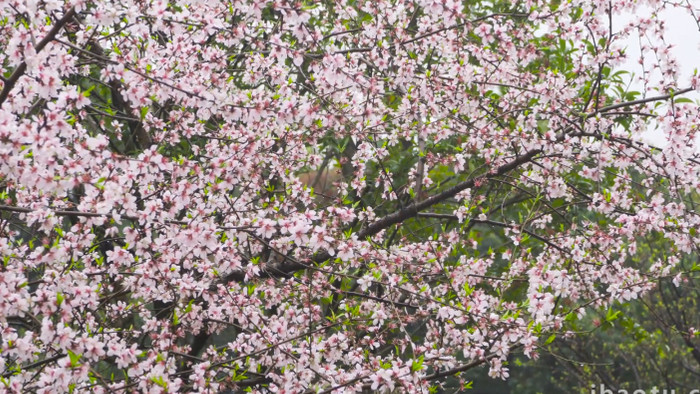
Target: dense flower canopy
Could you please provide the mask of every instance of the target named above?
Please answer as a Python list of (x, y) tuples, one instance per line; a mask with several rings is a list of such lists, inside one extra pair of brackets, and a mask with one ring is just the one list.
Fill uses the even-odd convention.
[[(585, 318), (586, 310), (636, 298), (667, 276), (679, 283), (699, 267), (682, 264), (684, 256), (696, 252), (700, 217), (695, 210), (700, 170), (695, 140), (700, 110), (682, 95), (698, 88), (698, 78), (680, 80), (658, 13), (664, 7), (680, 7), (692, 14), (690, 2), (605, 0), (535, 1), (361, 0), (309, 2), (220, 0), (26, 1), (0, 0), (0, 277), (0, 388), (15, 392), (105, 392), (158, 391), (219, 392), (227, 389), (282, 393), (378, 390), (424, 393), (471, 368), (484, 364), (493, 378), (509, 377), (508, 355), (517, 351), (536, 358), (539, 343), (567, 332), (567, 322)], [(630, 42), (640, 43), (643, 92), (628, 89), (629, 74), (617, 72)], [(656, 238), (668, 248), (664, 258), (650, 261), (638, 244)], [(639, 138), (653, 122), (669, 143), (662, 149), (651, 147)], [(338, 172), (332, 192), (318, 186), (320, 178)], [(615, 24), (619, 17), (640, 12), (630, 24)]]

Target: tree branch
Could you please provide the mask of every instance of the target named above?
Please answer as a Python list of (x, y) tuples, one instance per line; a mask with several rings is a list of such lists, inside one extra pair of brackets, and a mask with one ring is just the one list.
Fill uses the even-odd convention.
[[(463, 372), (478, 366), (497, 356), (497, 353), (492, 353), (479, 360), (476, 360), (470, 363), (447, 370), (443, 371), (439, 371), (432, 374), (426, 377), (426, 380), (434, 380), (453, 375)], [(510, 352), (511, 352), (523, 346), (521, 345), (515, 345), (510, 348)]]
[[(66, 354), (58, 354), (53, 356), (22, 367), (22, 370), (27, 371), (50, 363), (58, 360), (66, 356)], [(13, 375), (15, 371), (11, 369), (10, 371), (6, 372), (1, 376), (4, 378), (8, 378)]]
[[(491, 353), (478, 360), (444, 371), (438, 371), (423, 378), (427, 381), (435, 380), (446, 377), (458, 374), (479, 366), (491, 359), (496, 357), (498, 353)], [(345, 387), (349, 386), (369, 377), (370, 376), (361, 376), (348, 381), (340, 385), (332, 387), (320, 392), (320, 394), (328, 394)], [(363, 384), (363, 390), (371, 390), (371, 384)], [(511, 352), (523, 346), (521, 345), (516, 345), (510, 348)]]
[(694, 90), (693, 88), (686, 88), (675, 92), (664, 95), (645, 98), (626, 102), (619, 103), (607, 106), (599, 109), (585, 116), (591, 116), (599, 113), (608, 112), (616, 109), (634, 106), (656, 101), (661, 101), (666, 100), (670, 98), (684, 94)]
[[(520, 17), (525, 18), (530, 14), (518, 13), (493, 13), (491, 14), (476, 18), (472, 20), (437, 29), (409, 39), (388, 46), (387, 49), (391, 50), (432, 36), (449, 30), (461, 28), (468, 25), (496, 17)], [(336, 51), (331, 54), (366, 53), (371, 52), (374, 48), (365, 47), (353, 48)], [(305, 54), (305, 56), (312, 58), (319, 58), (323, 57), (323, 54)], [(343, 34), (348, 32), (341, 32), (338, 34)], [(351, 33), (356, 31), (347, 31)]]
[[(55, 38), (58, 33), (75, 14), (75, 8), (70, 8), (61, 19), (57, 21), (46, 36), (36, 45), (35, 50), (37, 54), (51, 41)], [(2, 105), (9, 95), (10, 91), (12, 90), (19, 79), (25, 72), (27, 67), (26, 61), (23, 61), (14, 71), (11, 76), (7, 79), (3, 88), (0, 94), (0, 106)]]
[[(113, 213), (106, 213), (90, 212), (66, 210), (54, 210), (50, 211), (56, 216), (63, 217), (112, 217)], [(0, 204), (0, 211), (19, 213), (29, 213), (34, 211), (33, 209), (29, 208), (4, 205)], [(191, 223), (187, 221), (177, 220), (164, 220), (164, 223), (169, 224), (176, 225), (189, 226)], [(241, 230), (249, 228), (248, 226), (228, 226), (226, 227), (217, 227), (224, 230)], [(124, 215), (120, 215), (120, 218), (139, 223), (139, 218), (134, 216)]]
[[(485, 180), (500, 176), (528, 162), (543, 150), (534, 149), (486, 174), (469, 179), (430, 197), (405, 207), (374, 222), (357, 233), (357, 238), (362, 239), (372, 236), (393, 225), (417, 216), (419, 212), (448, 199), (467, 189), (471, 188)], [(313, 256), (308, 263), (297, 261), (284, 261), (278, 264), (271, 265), (260, 272), (259, 277), (285, 276), (297, 271), (305, 269), (312, 263), (321, 263), (333, 257), (326, 251)], [(224, 282), (234, 281), (241, 282), (245, 280), (247, 274), (241, 270), (230, 274), (223, 278)]]

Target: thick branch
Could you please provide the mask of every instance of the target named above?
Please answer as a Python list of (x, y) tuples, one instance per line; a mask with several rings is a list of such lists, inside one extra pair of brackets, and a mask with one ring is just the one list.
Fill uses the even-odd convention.
[(407, 219), (415, 216), (420, 212), (430, 207), (453, 197), (464, 190), (471, 188), (485, 180), (500, 176), (528, 162), (534, 157), (541, 152), (541, 149), (534, 149), (510, 162), (499, 167), (494, 171), (482, 176), (469, 179), (454, 186), (442, 192), (432, 196), (424, 200), (410, 205), (405, 208), (376, 221), (358, 233), (358, 238), (362, 239), (376, 234), (394, 224), (400, 223)]
[[(75, 14), (75, 8), (70, 8), (61, 19), (57, 21), (46, 36), (36, 45), (35, 50), (38, 54), (48, 43), (54, 39), (62, 27), (72, 19)], [(26, 61), (24, 61), (15, 69), (11, 76), (7, 79), (3, 88), (0, 94), (0, 105), (2, 105), (9, 95), (10, 91), (12, 90), (19, 79), (25, 72), (27, 67)]]
[[(487, 174), (469, 179), (426, 199), (412, 204), (380, 219), (371, 224), (357, 233), (357, 238), (362, 239), (373, 236), (395, 224), (400, 223), (412, 217), (416, 217), (418, 213), (448, 199), (453, 197), (462, 191), (471, 188), (485, 180), (500, 176), (528, 162), (543, 150), (534, 149), (510, 162), (503, 165)], [(268, 266), (260, 275), (261, 277), (278, 276), (285, 276), (308, 267), (310, 263), (321, 263), (333, 257), (327, 252), (322, 252), (312, 257), (308, 263), (286, 260), (281, 263)], [(240, 282), (245, 280), (245, 272), (235, 272), (224, 277), (225, 283), (232, 280)]]

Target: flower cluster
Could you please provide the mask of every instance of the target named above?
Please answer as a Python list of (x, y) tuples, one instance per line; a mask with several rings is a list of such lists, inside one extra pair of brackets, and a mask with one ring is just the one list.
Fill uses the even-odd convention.
[[(507, 379), (509, 356), (516, 350), (535, 358), (540, 337), (566, 330), (567, 322), (583, 318), (586, 310), (640, 297), (661, 278), (673, 277), (678, 284), (686, 276), (680, 260), (697, 249), (700, 217), (694, 209), (700, 177), (697, 143), (698, 106), (679, 97), (697, 87), (698, 80), (679, 81), (676, 62), (662, 42), (664, 25), (656, 18), (641, 17), (613, 32), (612, 18), (638, 11), (635, 1), (473, 1), (393, 0), (314, 2), (241, 0), (113, 1), (100, 0), (0, 1), (0, 392), (218, 392), (226, 389), (284, 393), (345, 391), (425, 392), (468, 369), (485, 365), (491, 377)], [(645, 62), (655, 61), (641, 77), (645, 92), (630, 92), (611, 68), (625, 60), (624, 39), (639, 35)], [(669, 143), (663, 150), (650, 147), (639, 140), (653, 116)], [(335, 163), (339, 166), (335, 192), (324, 197), (314, 193), (318, 178)], [(648, 239), (663, 239), (670, 247), (662, 259), (647, 259)], [(656, 13), (675, 2), (652, 0), (644, 2)]]

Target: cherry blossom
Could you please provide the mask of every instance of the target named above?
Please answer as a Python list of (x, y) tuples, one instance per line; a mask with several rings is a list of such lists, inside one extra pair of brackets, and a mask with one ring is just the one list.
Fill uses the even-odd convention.
[[(574, 335), (570, 325), (590, 311), (637, 299), (666, 277), (680, 287), (693, 274), (684, 262), (698, 250), (700, 218), (694, 208), (700, 177), (697, 137), (700, 108), (685, 96), (698, 88), (698, 76), (683, 81), (657, 14), (669, 6), (692, 11), (687, 1), (646, 1), (648, 16), (632, 1), (503, 2), (409, 1), (395, 0), (315, 2), (267, 1), (0, 1), (0, 381), (1, 392), (219, 392), (223, 390), (284, 393), (345, 391), (428, 392), (471, 368), (484, 368), (493, 379), (508, 379), (516, 352), (536, 359), (538, 346), (552, 335)], [(616, 70), (627, 57), (627, 42), (640, 43), (643, 92), (632, 92)], [(652, 120), (669, 144), (661, 150), (641, 141)], [(332, 193), (323, 193), (315, 175), (336, 169)], [(650, 260), (648, 238), (660, 238), (669, 249)], [(621, 28), (611, 22), (625, 13), (639, 16)]]

